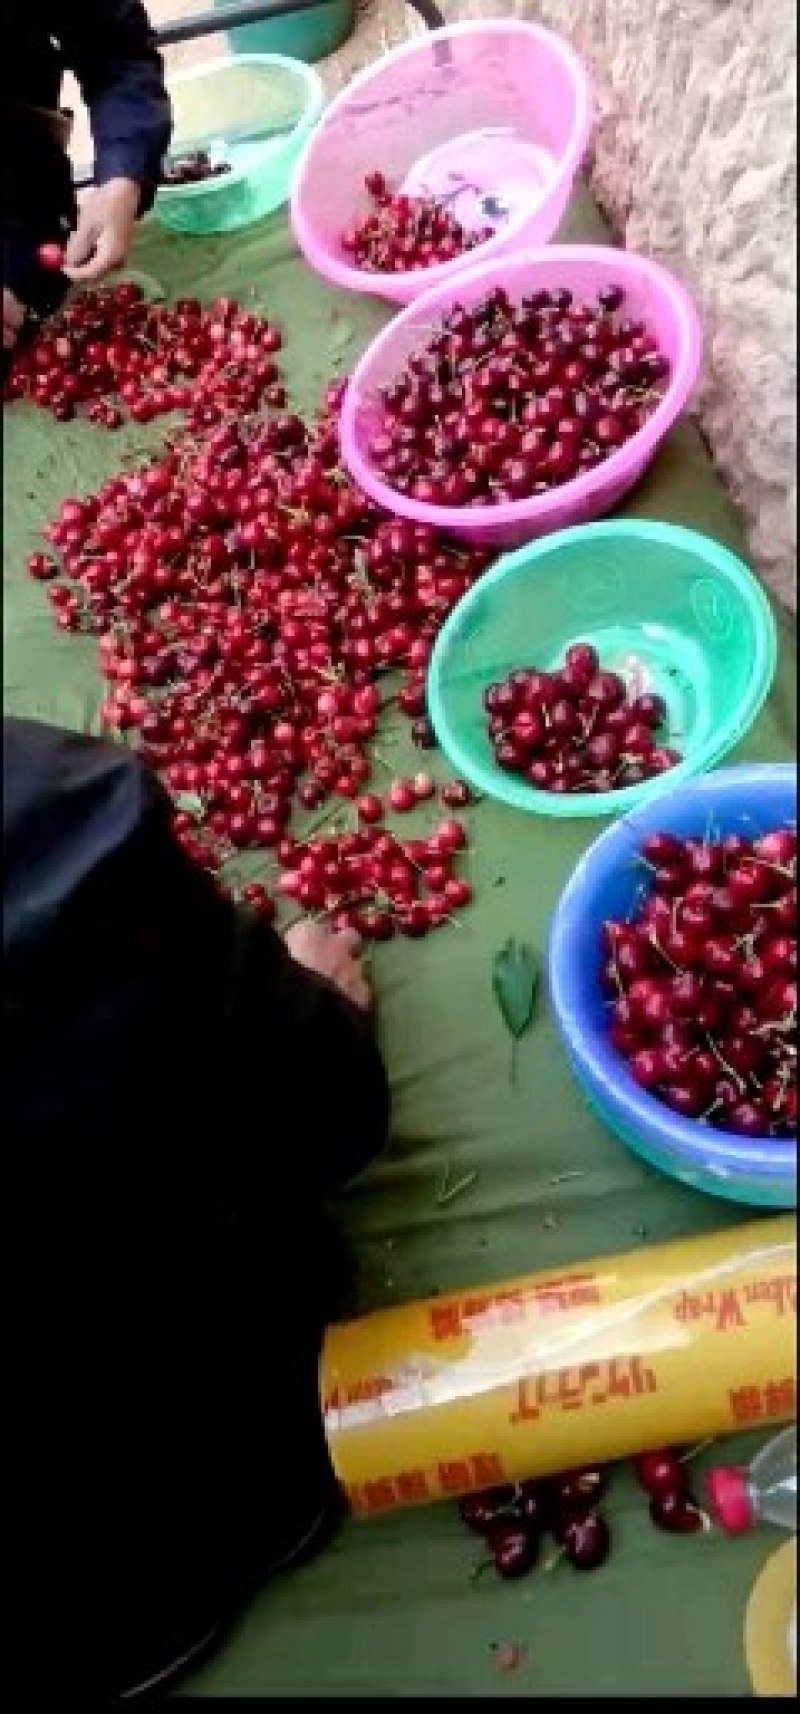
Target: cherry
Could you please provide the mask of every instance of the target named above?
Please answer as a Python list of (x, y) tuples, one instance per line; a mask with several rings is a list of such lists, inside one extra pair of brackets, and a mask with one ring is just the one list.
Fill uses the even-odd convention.
[(472, 803), (473, 797), (470, 787), (464, 782), (460, 780), (454, 780), (445, 784), (441, 789), (440, 795), (443, 803), (449, 808), (462, 808)]
[(403, 814), (413, 809), (417, 800), (413, 783), (407, 780), (399, 779), (392, 782), (388, 795), (388, 799), (390, 806), (395, 812)]
[(495, 1569), (500, 1577), (506, 1580), (514, 1580), (526, 1575), (534, 1569), (539, 1557), (539, 1538), (535, 1532), (513, 1522), (499, 1522), (493, 1526), (488, 1534), (488, 1540)]
[(562, 1514), (574, 1512), (581, 1514), (588, 1512), (594, 1507), (606, 1488), (607, 1480), (605, 1472), (598, 1468), (587, 1467), (574, 1470), (556, 1478), (552, 1485), (557, 1505)]
[(245, 903), (270, 919), (274, 916), (274, 904), (267, 889), (261, 883), (253, 882), (245, 885), (242, 891), (242, 898)]
[(47, 242), (40, 245), (36, 253), (36, 257), (39, 264), (44, 270), (58, 272), (62, 270), (65, 260), (65, 249), (56, 242)]
[(557, 1531), (557, 1538), (569, 1562), (576, 1570), (587, 1571), (596, 1569), (605, 1562), (610, 1553), (611, 1539), (607, 1522), (599, 1513), (591, 1512), (584, 1515), (570, 1514)]
[(682, 1469), (677, 1452), (671, 1448), (644, 1453), (635, 1460), (636, 1475), (642, 1487), (651, 1495), (675, 1490), (680, 1486), (682, 1479)]
[(390, 912), (370, 907), (358, 913), (353, 925), (356, 929), (365, 939), (375, 941), (387, 941), (391, 939), (394, 933), (394, 922)]
[(58, 567), (55, 561), (48, 555), (37, 551), (28, 558), (27, 567), (29, 575), (37, 581), (51, 581), (58, 573)]
[(797, 862), (797, 835), (795, 829), (779, 829), (757, 838), (753, 845), (753, 856), (763, 862), (787, 869)]
[(524, 1481), (516, 1485), (508, 1508), (509, 1514), (514, 1521), (522, 1525), (531, 1532), (538, 1534), (547, 1526), (551, 1511), (550, 1499), (545, 1485), (532, 1481)]
[(666, 1487), (652, 1494), (649, 1507), (651, 1520), (659, 1528), (669, 1533), (680, 1534), (695, 1533), (704, 1528), (704, 1515), (689, 1495), (681, 1488)]
[(451, 854), (464, 848), (467, 843), (467, 834), (462, 824), (456, 820), (450, 820), (442, 823), (437, 830), (432, 841), (437, 852), (441, 851)]
[(356, 806), (359, 820), (366, 824), (373, 824), (382, 820), (384, 811), (383, 801), (374, 794), (366, 794), (357, 800)]
[(461, 1519), (469, 1529), (478, 1534), (486, 1535), (498, 1521), (510, 1517), (513, 1503), (518, 1492), (514, 1487), (508, 1486), (485, 1491), (481, 1493), (471, 1493), (464, 1496), (458, 1501), (458, 1509)]

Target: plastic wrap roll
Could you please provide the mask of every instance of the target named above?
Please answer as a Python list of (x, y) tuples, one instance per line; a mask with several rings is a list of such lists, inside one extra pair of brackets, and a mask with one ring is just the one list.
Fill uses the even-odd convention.
[(675, 1444), (791, 1420), (796, 1412), (796, 1221), (783, 1215), (707, 1235), (383, 1311), (329, 1330), (322, 1355), (321, 1382), (327, 1438), (334, 1466), (355, 1513), (370, 1514)]

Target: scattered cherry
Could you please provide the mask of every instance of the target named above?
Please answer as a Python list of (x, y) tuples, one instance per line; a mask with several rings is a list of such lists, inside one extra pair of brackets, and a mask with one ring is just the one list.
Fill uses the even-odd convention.
[(556, 1505), (562, 1512), (578, 1514), (588, 1513), (597, 1503), (602, 1496), (607, 1485), (607, 1475), (601, 1468), (585, 1467), (565, 1474), (555, 1479), (551, 1485)]
[(683, 1481), (683, 1470), (677, 1453), (670, 1449), (647, 1452), (635, 1460), (635, 1469), (638, 1480), (645, 1491), (651, 1495), (672, 1491), (680, 1487)]
[[(239, 896), (269, 917), (278, 894), (373, 941), (420, 937), (450, 921), (472, 898), (471, 886), (457, 873), (458, 855), (468, 842), (465, 827), (451, 815), (420, 838), (399, 839), (381, 826), (385, 808), (407, 812), (435, 798), (435, 780), (422, 770), (410, 780), (394, 781), (384, 797), (370, 790), (371, 746), (384, 705), (378, 679), (399, 673), (396, 705), (411, 724), (420, 718), (427, 665), (437, 630), (489, 561), (488, 553), (450, 549), (434, 531), (381, 514), (339, 466), (337, 420), (342, 388), (332, 386), (316, 419), (307, 424), (278, 402), (241, 394), (242, 366), (230, 356), (244, 342), (242, 364), (258, 372), (259, 362), (247, 340), (272, 353), (281, 345), (278, 332), (223, 298), (205, 311), (191, 298), (156, 312), (131, 285), (75, 302), (71, 333), (52, 323), (36, 344), (31, 376), (48, 376), (50, 365), (87, 368), (87, 381), (101, 388), (148, 334), (198, 340), (197, 363), (206, 337), (215, 351), (206, 391), (198, 378), (180, 408), (190, 422), (155, 459), (111, 476), (96, 493), (67, 499), (46, 531), (48, 550), (29, 556), (28, 574), (44, 584), (58, 630), (96, 635), (107, 690), (100, 714), (107, 731), (134, 739), (174, 800), (174, 832), (188, 854), (225, 886), (227, 863), (249, 849), (272, 853), (270, 884), (249, 881)], [(331, 839), (294, 834), (295, 812), (316, 812), (332, 798), (351, 806), (352, 829)], [(99, 392), (86, 409), (106, 413), (115, 409)]]
[(485, 1535), (500, 1521), (509, 1519), (517, 1490), (513, 1487), (509, 1486), (478, 1493), (470, 1493), (462, 1497), (458, 1504), (459, 1515), (463, 1523), (476, 1534)]
[(604, 1471), (587, 1467), (542, 1480), (526, 1480), (479, 1494), (466, 1495), (459, 1503), (459, 1515), (470, 1530), (487, 1538), (492, 1554), (492, 1562), (500, 1576), (511, 1578), (524, 1575), (537, 1562), (541, 1533), (551, 1529), (565, 1556), (577, 1569), (587, 1570), (602, 1563), (609, 1551), (608, 1525), (593, 1509), (607, 1482)]
[(566, 1520), (558, 1538), (569, 1563), (577, 1570), (584, 1571), (594, 1570), (604, 1563), (610, 1552), (611, 1540), (608, 1524), (601, 1514), (593, 1512), (584, 1515), (572, 1515)]
[(501, 1522), (492, 1526), (487, 1537), (495, 1570), (503, 1580), (514, 1580), (526, 1575), (535, 1567), (539, 1557), (539, 1536), (534, 1532), (515, 1522)]
[[(61, 420), (69, 420), (84, 408), (89, 421), (108, 429), (117, 429), (125, 418), (144, 425), (168, 413), (183, 412), (192, 430), (205, 431), (227, 417), (235, 420), (267, 405), (282, 409), (287, 398), (274, 358), (282, 340), (273, 324), (239, 307), (232, 299), (218, 298), (205, 310), (197, 299), (185, 298), (170, 306), (149, 302), (138, 284), (126, 280), (116, 285), (88, 290), (69, 300), (40, 330), (35, 341), (16, 352), (3, 388), (7, 401), (25, 397)], [(38, 253), (41, 265), (60, 268), (64, 258), (58, 246), (46, 245)], [(207, 504), (205, 524), (209, 527), (215, 511)], [(227, 463), (226, 476), (235, 476), (235, 464)]]
[(58, 564), (48, 555), (41, 552), (36, 552), (28, 558), (27, 569), (30, 576), (36, 581), (49, 582), (58, 575)]
[(440, 794), (443, 804), (451, 808), (464, 808), (473, 802), (473, 795), (469, 786), (463, 781), (457, 779), (443, 784)]
[(552, 1508), (546, 1485), (535, 1481), (525, 1480), (516, 1485), (508, 1509), (512, 1518), (528, 1530), (540, 1533), (549, 1526)]
[(669, 1533), (680, 1534), (692, 1534), (706, 1527), (704, 1514), (687, 1492), (668, 1488), (663, 1491), (652, 1493), (650, 1501), (650, 1516), (655, 1526)]

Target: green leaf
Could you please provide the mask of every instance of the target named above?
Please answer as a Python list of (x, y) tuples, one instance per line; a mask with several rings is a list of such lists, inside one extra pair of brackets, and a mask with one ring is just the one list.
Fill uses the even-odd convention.
[(532, 1021), (539, 979), (538, 963), (530, 948), (512, 938), (501, 949), (494, 959), (492, 979), (493, 991), (506, 1027), (515, 1040), (524, 1033)]
[(511, 1076), (514, 1081), (516, 1065), (514, 1046), (529, 1027), (533, 1018), (539, 979), (539, 967), (534, 953), (524, 944), (512, 938), (500, 950), (494, 959), (492, 975), (493, 992), (506, 1028), (512, 1038)]

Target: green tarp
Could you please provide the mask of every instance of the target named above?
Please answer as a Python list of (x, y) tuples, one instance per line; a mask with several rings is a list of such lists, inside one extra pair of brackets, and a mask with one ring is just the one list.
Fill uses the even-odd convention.
[[(597, 830), (592, 823), (539, 821), (484, 802), (469, 815), (475, 843), (466, 863), (476, 906), (426, 942), (392, 944), (373, 953), (379, 1027), (394, 1086), (393, 1139), (384, 1159), (343, 1198), (337, 1214), (356, 1244), (362, 1308), (637, 1246), (747, 1218), (747, 1212), (674, 1186), (635, 1161), (602, 1129), (578, 1096), (542, 1000), (535, 1028), (521, 1045), (516, 1086), (510, 1087), (508, 1045), (491, 997), (492, 956), (511, 933), (543, 950), (550, 916), (572, 865)], [(614, 1554), (603, 1571), (581, 1577), (562, 1564), (513, 1586), (470, 1576), (478, 1554), (449, 1506), (348, 1527), (317, 1562), (265, 1589), (191, 1687), (197, 1694), (569, 1694), (741, 1694), (749, 1689), (743, 1651), (743, 1610), (757, 1570), (775, 1544), (769, 1533), (729, 1543), (712, 1535), (681, 1539), (657, 1535), (626, 1472), (614, 1478), (608, 1511), (614, 1534)], [(24, 558), (37, 544), (37, 532), (66, 494), (92, 488), (121, 461), (160, 444), (163, 428), (112, 435), (83, 424), (56, 427), (48, 416), (17, 406), (5, 412), (4, 563), (5, 709), (92, 730), (100, 695), (94, 644), (55, 633), (42, 590), (24, 575)], [(388, 314), (386, 307), (331, 291), (309, 273), (294, 250), (283, 218), (256, 229), (210, 242), (166, 236), (152, 222), (141, 234), (133, 267), (156, 278), (168, 292), (230, 293), (272, 316), (286, 334), (285, 362), (294, 403), (309, 409), (332, 374), (343, 373)], [(743, 552), (739, 526), (695, 430), (685, 424), (673, 434), (625, 512), (693, 525)], [(773, 696), (738, 758), (784, 760), (794, 755), (795, 627), (780, 615), (780, 667)], [(597, 239), (605, 230), (587, 197), (578, 197), (563, 237)], [(399, 771), (408, 771), (417, 756), (390, 725), (380, 745)], [(440, 1208), (436, 1191), (447, 1166), (455, 1177), (478, 1175), (462, 1195)], [(263, 1362), (276, 1334), (265, 1305)], [(508, 1644), (522, 1646), (515, 1671), (506, 1671)]]

